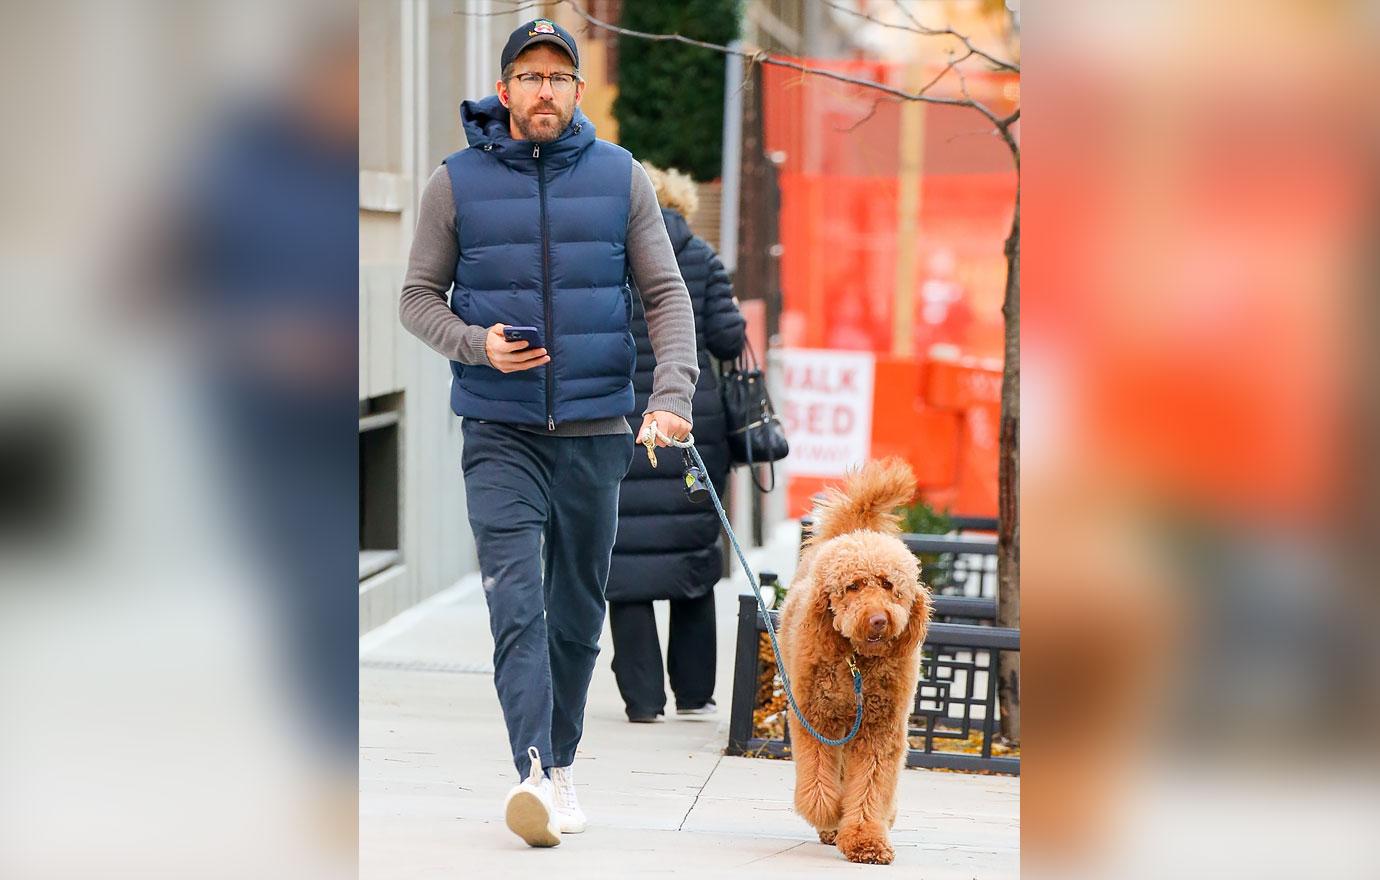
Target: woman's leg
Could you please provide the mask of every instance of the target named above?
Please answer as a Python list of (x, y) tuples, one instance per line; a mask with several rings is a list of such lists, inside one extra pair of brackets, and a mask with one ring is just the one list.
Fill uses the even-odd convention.
[(694, 709), (703, 707), (713, 697), (717, 658), (715, 608), (713, 589), (700, 598), (671, 601), (668, 655), (668, 668), (671, 685), (678, 709)]
[(666, 699), (661, 652), (652, 601), (640, 602), (609, 602), (609, 619), (614, 648), (612, 667), (629, 718), (654, 717), (664, 713)]

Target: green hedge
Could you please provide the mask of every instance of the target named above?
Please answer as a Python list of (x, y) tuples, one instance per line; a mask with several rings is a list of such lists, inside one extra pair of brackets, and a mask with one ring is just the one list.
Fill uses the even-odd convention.
[[(639, 159), (661, 166), (678, 168), (700, 181), (716, 180), (721, 174), (725, 55), (718, 52), (681, 44), (620, 36), (618, 68), (619, 93), (612, 110), (619, 123), (619, 142)], [(623, 7), (620, 26), (641, 32), (680, 35), (724, 45), (736, 38), (739, 32), (740, 0), (628, 0)]]

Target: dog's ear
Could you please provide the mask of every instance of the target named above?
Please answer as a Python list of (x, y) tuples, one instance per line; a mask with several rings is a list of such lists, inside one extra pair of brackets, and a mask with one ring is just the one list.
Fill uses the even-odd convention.
[(810, 570), (810, 576), (813, 593), (811, 595), (811, 607), (821, 614), (828, 614), (831, 589), (831, 585), (837, 577), (837, 561), (834, 555), (826, 553), (817, 553), (813, 558)]
[(929, 590), (925, 584), (917, 581), (915, 585), (915, 597), (909, 609), (909, 616), (907, 626), (900, 640), (903, 650), (910, 650), (919, 645), (924, 639), (927, 632), (932, 610)]
[(903, 601), (908, 593), (910, 597), (907, 627), (902, 636), (903, 641), (913, 640), (917, 643), (922, 640), (927, 629), (930, 615), (930, 597), (928, 589), (921, 580), (921, 566), (918, 558), (906, 550), (891, 558), (889, 567), (892, 583), (903, 585), (899, 597)]
[(811, 606), (817, 616), (826, 619), (832, 617), (831, 598), (831, 589), (828, 581), (817, 568), (811, 579), (811, 587), (813, 591)]
[(829, 557), (820, 558), (816, 556), (812, 562), (808, 577), (808, 591), (803, 598), (808, 600), (806, 618), (808, 625), (819, 629), (819, 637), (824, 638), (826, 634), (834, 631), (834, 616), (831, 604), (832, 591), (831, 586), (836, 576), (831, 570)]

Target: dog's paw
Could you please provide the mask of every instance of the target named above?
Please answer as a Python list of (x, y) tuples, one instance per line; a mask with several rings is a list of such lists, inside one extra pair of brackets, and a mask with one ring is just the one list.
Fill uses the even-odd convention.
[(885, 834), (878, 831), (862, 828), (840, 830), (837, 836), (836, 844), (841, 853), (851, 862), (871, 864), (891, 864), (894, 859), (894, 851)]
[(823, 844), (828, 845), (835, 845), (837, 840), (838, 834), (838, 830), (818, 830), (819, 841)]

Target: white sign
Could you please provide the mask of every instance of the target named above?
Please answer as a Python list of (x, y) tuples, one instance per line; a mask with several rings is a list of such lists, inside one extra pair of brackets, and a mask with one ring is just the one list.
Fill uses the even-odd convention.
[(782, 420), (790, 446), (790, 453), (782, 464), (788, 473), (803, 476), (831, 477), (844, 475), (850, 466), (860, 465), (869, 457), (874, 378), (874, 355), (868, 352), (809, 349), (787, 349), (782, 352), (783, 378)]

